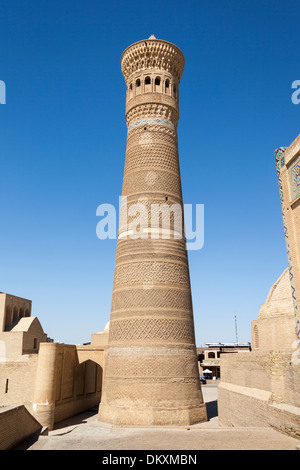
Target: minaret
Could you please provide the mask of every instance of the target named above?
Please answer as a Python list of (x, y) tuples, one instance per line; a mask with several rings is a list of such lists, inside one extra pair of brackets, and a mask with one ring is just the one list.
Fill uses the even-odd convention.
[[(104, 386), (99, 412), (99, 421), (123, 425), (190, 425), (207, 420), (206, 407), (203, 401), (197, 361), (188, 261), (184, 235), (179, 236), (183, 224), (175, 220), (175, 213), (172, 213), (169, 236), (161, 221), (158, 228), (150, 224), (152, 207), (183, 207), (178, 154), (177, 125), (179, 117), (179, 83), (184, 69), (184, 56), (178, 47), (166, 41), (156, 39), (153, 35), (148, 39), (132, 44), (122, 53), (121, 66), (127, 87), (126, 102), (126, 119), (128, 130), (122, 196), (127, 208), (120, 219), (116, 258), (107, 356), (104, 374)], [(133, 236), (131, 230), (134, 212), (129, 209), (140, 205), (147, 210), (140, 219), (140, 236)]]

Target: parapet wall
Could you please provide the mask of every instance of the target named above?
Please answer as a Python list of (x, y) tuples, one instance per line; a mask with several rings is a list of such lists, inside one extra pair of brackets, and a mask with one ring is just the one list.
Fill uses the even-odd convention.
[(41, 431), (42, 427), (38, 421), (29, 413), (25, 406), (21, 405), (22, 406), (12, 406), (0, 408), (0, 450), (7, 450), (12, 448), (24, 440)]
[(218, 402), (219, 422), (220, 426), (263, 427), (271, 426), (296, 437), (300, 437), (300, 368), (298, 362), (298, 351), (293, 348), (287, 351), (252, 352), (246, 355), (224, 355), (221, 359), (221, 367), (222, 379), (218, 389)]

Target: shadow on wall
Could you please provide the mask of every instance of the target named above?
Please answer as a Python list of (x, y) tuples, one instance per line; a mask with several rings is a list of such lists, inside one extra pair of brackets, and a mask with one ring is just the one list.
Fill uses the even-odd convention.
[(213, 418), (218, 416), (218, 409), (217, 400), (213, 400), (215, 401), (211, 401), (207, 403), (206, 402), (207, 414), (208, 420), (212, 419)]

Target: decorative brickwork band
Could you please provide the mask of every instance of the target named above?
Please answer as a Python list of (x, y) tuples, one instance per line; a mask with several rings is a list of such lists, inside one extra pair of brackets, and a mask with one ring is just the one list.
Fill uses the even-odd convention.
[(147, 119), (143, 119), (135, 122), (128, 127), (128, 131), (129, 131), (134, 128), (141, 125), (154, 124), (159, 124), (166, 125), (170, 127), (175, 130), (177, 130), (176, 129), (173, 123), (163, 119), (153, 118), (149, 118)]

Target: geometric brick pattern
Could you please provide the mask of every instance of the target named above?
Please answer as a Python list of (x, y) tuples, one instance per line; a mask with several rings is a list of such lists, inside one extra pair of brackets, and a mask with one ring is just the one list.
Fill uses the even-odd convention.
[(158, 287), (159, 288), (152, 288), (151, 292), (151, 296), (149, 296), (144, 286), (140, 287), (137, 286), (133, 289), (115, 289), (112, 304), (112, 313), (113, 311), (115, 316), (119, 310), (128, 309), (133, 312), (139, 310), (141, 315), (143, 310), (151, 309), (150, 310), (163, 308), (173, 311), (173, 315), (177, 315), (177, 311), (180, 310), (190, 314), (192, 309), (191, 298), (189, 294), (189, 290), (184, 289), (170, 288), (167, 289)]
[(163, 261), (156, 261), (152, 260), (146, 261), (141, 261), (130, 262), (116, 265), (115, 272), (115, 278), (114, 286), (116, 287), (130, 285), (146, 285), (150, 283), (154, 285), (161, 285), (166, 284), (171, 285), (175, 284), (187, 287), (189, 286), (189, 272), (186, 264), (181, 264), (177, 261), (176, 263)]
[(290, 187), (291, 195), (291, 199), (293, 200), (299, 196), (300, 196), (300, 155), (299, 155), (291, 166), (288, 171), (289, 173)]
[(107, 377), (114, 378), (119, 378), (121, 374), (125, 378), (143, 378), (144, 376), (145, 370), (149, 371), (149, 377), (160, 378), (178, 376), (184, 378), (193, 377), (197, 372), (197, 368), (190, 360), (191, 351), (187, 354), (178, 353), (174, 352), (168, 355), (168, 360), (166, 361), (166, 354), (156, 354), (152, 351), (149, 352), (152, 354), (140, 354), (138, 363), (130, 354), (127, 358), (126, 362), (120, 361), (120, 357), (116, 354), (110, 358), (110, 367), (108, 372), (107, 370)]
[(194, 344), (194, 331), (190, 320), (186, 321), (175, 319), (158, 318), (154, 317), (146, 318), (139, 318), (120, 320), (111, 322), (110, 329), (111, 327), (110, 338), (111, 342), (140, 340), (145, 344), (145, 340), (160, 341), (169, 341), (167, 340), (185, 342), (189, 344)]

